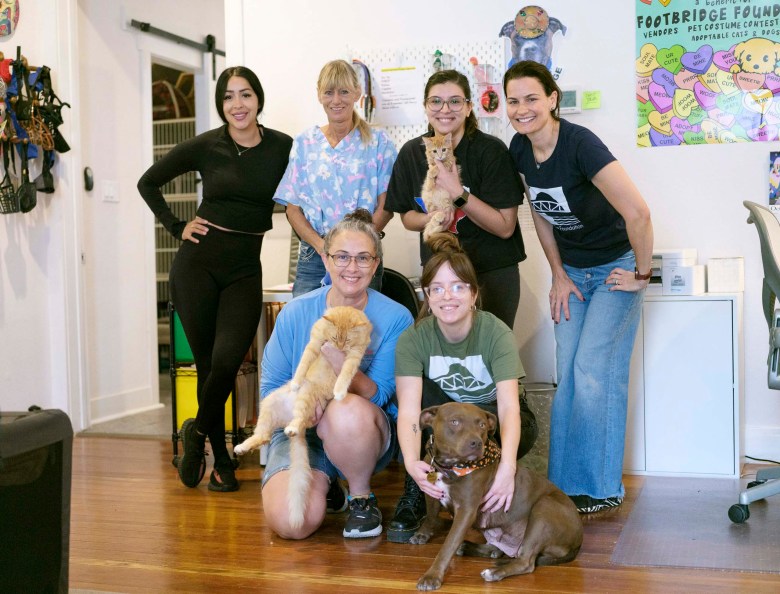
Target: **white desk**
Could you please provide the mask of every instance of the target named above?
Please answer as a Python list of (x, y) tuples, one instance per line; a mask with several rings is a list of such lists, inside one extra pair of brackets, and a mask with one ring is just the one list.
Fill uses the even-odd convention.
[(629, 473), (683, 476), (706, 476), (739, 477), (743, 449), (742, 422), (743, 367), (742, 360), (742, 294), (713, 294), (693, 296), (647, 295), (632, 357), (624, 470)]

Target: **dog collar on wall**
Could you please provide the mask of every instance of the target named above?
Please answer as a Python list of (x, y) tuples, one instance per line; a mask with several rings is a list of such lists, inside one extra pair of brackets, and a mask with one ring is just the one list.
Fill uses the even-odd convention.
[[(446, 467), (437, 462), (433, 453), (434, 439), (432, 434), (425, 449), (430, 457), (430, 465), (438, 472), (449, 479), (466, 476), (475, 470), (487, 467), (500, 461), (501, 450), (493, 440), (488, 440), (486, 446), (486, 450), (482, 458), (468, 463), (462, 463), (456, 464), (450, 467)], [(429, 482), (436, 482), (435, 471), (428, 475)]]

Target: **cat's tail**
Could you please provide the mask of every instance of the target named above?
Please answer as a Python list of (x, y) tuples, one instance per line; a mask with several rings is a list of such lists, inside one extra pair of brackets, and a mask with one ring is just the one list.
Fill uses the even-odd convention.
[(302, 526), (310, 489), (311, 475), (308, 448), (305, 431), (289, 439), (290, 445), (290, 471), (288, 487), (288, 501), (289, 523), (291, 528), (296, 529)]

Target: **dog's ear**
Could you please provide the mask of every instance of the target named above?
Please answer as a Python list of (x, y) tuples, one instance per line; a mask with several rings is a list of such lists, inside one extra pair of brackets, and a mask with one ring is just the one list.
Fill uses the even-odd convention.
[(494, 435), (496, 429), (497, 423), (497, 418), (494, 414), (487, 411), (484, 411), (485, 416), (488, 423), (488, 436), (491, 437)]
[(428, 428), (432, 427), (433, 420), (435, 417), (439, 406), (433, 406), (425, 409), (421, 412), (420, 419), (420, 425), (421, 429)]
[(505, 36), (511, 38), (515, 31), (514, 20), (512, 20), (504, 24), (500, 30), (499, 37)]
[(550, 35), (554, 35), (557, 31), (561, 31), (564, 36), (567, 32), (567, 28), (559, 19), (552, 17), (550, 17), (547, 31), (548, 31)]

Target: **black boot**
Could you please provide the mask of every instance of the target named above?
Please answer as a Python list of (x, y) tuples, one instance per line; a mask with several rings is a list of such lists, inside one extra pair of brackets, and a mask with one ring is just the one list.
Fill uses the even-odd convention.
[(425, 496), (415, 481), (406, 473), (404, 491), (398, 503), (393, 517), (388, 527), (387, 534), (388, 542), (406, 543), (420, 527), (426, 515), (426, 509)]
[(205, 473), (206, 468), (205, 451), (205, 444), (206, 436), (197, 432), (195, 419), (187, 419), (182, 424), (180, 434), (182, 439), (184, 452), (183, 456), (179, 459), (177, 467), (181, 482), (186, 486), (192, 488), (196, 487), (202, 479)]

